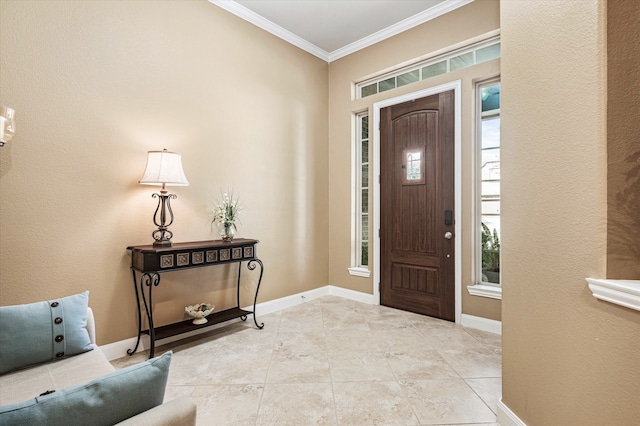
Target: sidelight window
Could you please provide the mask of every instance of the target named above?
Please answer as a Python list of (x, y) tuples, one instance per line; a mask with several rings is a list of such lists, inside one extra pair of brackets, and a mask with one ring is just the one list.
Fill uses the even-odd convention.
[(494, 80), (478, 84), (477, 89), (478, 106), (477, 125), (477, 173), (476, 178), (478, 183), (476, 192), (477, 208), (476, 222), (477, 248), (476, 258), (478, 279), (478, 284), (500, 285), (501, 235), (501, 195), (500, 184), (501, 180), (500, 171), (501, 162), (500, 117), (500, 81)]
[(370, 272), (368, 268), (369, 262), (369, 117), (367, 112), (355, 115), (355, 127), (356, 131), (353, 150), (354, 156), (355, 183), (354, 186), (354, 205), (355, 209), (354, 224), (353, 228), (355, 232), (353, 240), (353, 256), (352, 267), (348, 269), (352, 275), (369, 277)]

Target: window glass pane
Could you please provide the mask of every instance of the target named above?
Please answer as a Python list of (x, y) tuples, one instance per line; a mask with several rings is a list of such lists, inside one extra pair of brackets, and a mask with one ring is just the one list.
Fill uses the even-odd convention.
[(361, 207), (362, 213), (368, 213), (368, 189), (362, 189), (361, 196)]
[(481, 159), (482, 163), (480, 164), (484, 164), (489, 161), (500, 161), (500, 148), (489, 148), (487, 149), (483, 149), (481, 152), (482, 157)]
[(452, 58), (450, 60), (450, 71), (452, 71), (467, 67), (473, 65), (474, 62), (473, 57), (473, 52), (469, 52)]
[(422, 68), (422, 80), (442, 74), (447, 73), (447, 65), (445, 60), (441, 62), (426, 66)]
[(407, 180), (421, 180), (421, 152), (411, 152), (407, 154), (406, 165)]
[(415, 70), (410, 72), (397, 76), (397, 86), (400, 87), (410, 83), (413, 83), (419, 81), (419, 70)]
[(361, 252), (361, 265), (359, 266), (367, 266), (368, 264), (368, 242), (364, 242), (362, 243)]
[(482, 113), (489, 111), (499, 110), (500, 106), (500, 85), (498, 84), (488, 86), (481, 88)]
[(377, 83), (373, 83), (373, 84), (368, 85), (361, 88), (361, 97), (366, 97), (377, 93)]
[(498, 200), (483, 200), (481, 204), (481, 213), (484, 215), (499, 215), (500, 213), (500, 201)]
[[(481, 178), (483, 182), (493, 182), (491, 181), (499, 182), (500, 178), (500, 160), (493, 160), (482, 163)], [(484, 195), (484, 189), (483, 192)]]
[(362, 215), (362, 240), (364, 241), (368, 241), (368, 215)]
[(361, 187), (363, 188), (367, 188), (368, 186), (368, 165), (362, 165), (361, 172), (362, 170), (361, 183)]
[(362, 160), (361, 158), (362, 163), (368, 163), (368, 140), (363, 140), (362, 143)]
[(499, 236), (500, 222), (499, 216), (482, 216), (482, 281), (496, 284), (500, 284), (500, 240)]
[(482, 200), (491, 199), (499, 199), (500, 193), (500, 181), (483, 181), (481, 185), (482, 187)]
[(482, 48), (476, 50), (476, 63), (480, 63), (494, 59), (495, 59), (500, 57), (500, 43), (498, 43), (493, 45)]
[(368, 139), (369, 126), (368, 117), (369, 116), (366, 116), (362, 117), (362, 123), (361, 127), (362, 135), (362, 139)]
[(390, 78), (379, 82), (379, 91), (382, 92), (392, 89), (396, 88), (395, 76)]
[(500, 146), (500, 120), (499, 116), (494, 118), (483, 119), (481, 127), (482, 134), (482, 138), (481, 149), (492, 148)]
[(481, 222), (487, 226), (490, 230), (496, 229), (499, 233), (500, 227), (500, 217), (496, 215), (482, 215), (481, 218)]

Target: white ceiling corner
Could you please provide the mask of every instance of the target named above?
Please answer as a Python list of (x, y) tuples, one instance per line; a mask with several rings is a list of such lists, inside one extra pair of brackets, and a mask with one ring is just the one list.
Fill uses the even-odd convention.
[(286, 29), (272, 22), (258, 14), (234, 1), (230, 0), (208, 0), (212, 3), (245, 20), (261, 28), (286, 41), (326, 61), (329, 61), (329, 53)]
[[(474, 0), (332, 0), (298, 0), (294, 2), (271, 0), (254, 1), (250, 0), (208, 0), (212, 3), (296, 46), (328, 62), (336, 60), (470, 3)], [(339, 21), (340, 26), (339, 30), (326, 30)]]

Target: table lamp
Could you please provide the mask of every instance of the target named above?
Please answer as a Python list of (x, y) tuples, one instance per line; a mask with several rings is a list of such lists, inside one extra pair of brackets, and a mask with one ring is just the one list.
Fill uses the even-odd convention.
[(153, 246), (171, 246), (173, 233), (167, 229), (172, 223), (174, 219), (173, 213), (170, 204), (170, 199), (176, 199), (176, 195), (167, 193), (166, 186), (187, 186), (189, 183), (182, 168), (181, 157), (180, 153), (170, 152), (165, 149), (162, 151), (149, 151), (146, 167), (143, 175), (139, 183), (147, 185), (161, 185), (160, 193), (155, 193), (151, 196), (158, 199), (158, 205), (153, 216), (154, 224), (159, 228), (153, 231), (152, 235), (154, 239)]

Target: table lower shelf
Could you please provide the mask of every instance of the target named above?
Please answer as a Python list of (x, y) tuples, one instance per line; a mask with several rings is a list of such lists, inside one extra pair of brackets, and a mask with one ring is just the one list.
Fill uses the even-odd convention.
[[(191, 319), (154, 328), (155, 340), (159, 340), (165, 338), (174, 336), (194, 330), (208, 327), (213, 325), (222, 323), (233, 319), (251, 315), (253, 315), (253, 312), (245, 310), (244, 310), (237, 307), (218, 312), (214, 312), (206, 317), (208, 321), (207, 323), (198, 325), (192, 323)], [(149, 330), (143, 330), (142, 333), (149, 334)]]

